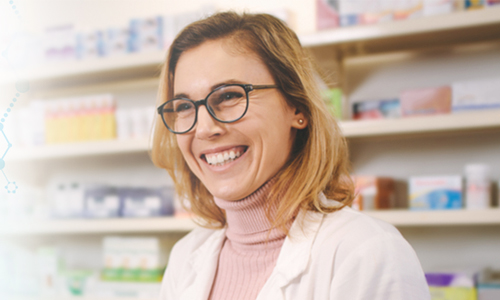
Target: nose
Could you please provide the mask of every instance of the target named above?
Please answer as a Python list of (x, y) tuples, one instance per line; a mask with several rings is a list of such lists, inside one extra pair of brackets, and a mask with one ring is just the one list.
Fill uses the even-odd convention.
[(200, 139), (208, 140), (221, 135), (225, 134), (225, 127), (223, 123), (219, 122), (213, 118), (209, 113), (207, 109), (204, 105), (200, 105), (198, 111), (197, 122), (194, 129), (195, 131), (195, 136)]

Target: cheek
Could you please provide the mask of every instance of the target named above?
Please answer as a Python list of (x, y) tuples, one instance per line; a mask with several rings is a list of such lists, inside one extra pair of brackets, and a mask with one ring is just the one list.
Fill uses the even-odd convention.
[(190, 139), (185, 136), (181, 135), (177, 135), (176, 137), (177, 141), (177, 144), (185, 160), (189, 162), (189, 161), (191, 157), (190, 143)]

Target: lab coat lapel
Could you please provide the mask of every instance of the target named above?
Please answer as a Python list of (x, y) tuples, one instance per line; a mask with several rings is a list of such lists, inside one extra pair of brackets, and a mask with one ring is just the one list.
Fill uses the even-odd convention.
[(294, 279), (305, 271), (308, 265), (310, 258), (312, 246), (322, 221), (324, 214), (313, 212), (301, 212), (292, 225), (289, 237), (286, 238), (279, 255), (275, 269), (259, 294), (257, 300), (271, 299), (276, 300), (285, 299), (282, 288), (286, 286)]
[(212, 286), (217, 268), (219, 255), (225, 238), (225, 229), (215, 231), (191, 256), (189, 259), (194, 277), (193, 281), (185, 290), (179, 299), (180, 300), (204, 300), (208, 299)]

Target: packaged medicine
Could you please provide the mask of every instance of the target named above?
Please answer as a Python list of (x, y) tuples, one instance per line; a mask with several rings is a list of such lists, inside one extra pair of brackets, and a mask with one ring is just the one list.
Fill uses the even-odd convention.
[(352, 207), (359, 210), (365, 210), (388, 209), (394, 206), (395, 198), (395, 184), (393, 178), (370, 176), (352, 176), (355, 183), (356, 191), (356, 195)]
[(488, 209), (491, 205), (491, 192), (490, 175), (490, 170), (489, 166), (482, 164), (470, 164), (465, 166), (465, 186), (466, 184), (465, 193), (465, 207), (468, 209)]
[(402, 116), (425, 115), (440, 114), (450, 113), (451, 111), (452, 94), (450, 86), (441, 86), (443, 87), (429, 88), (415, 89), (403, 91), (400, 96)]
[(455, 300), (459, 299), (464, 300), (476, 300), (476, 291), (473, 276), (465, 273), (426, 273), (425, 275), (430, 291), (432, 299), (447, 300)]
[(492, 78), (460, 82), (456, 82), (452, 84), (452, 111), (454, 112), (467, 110), (488, 109), (500, 108), (500, 77), (496, 78)]
[(401, 108), (399, 99), (385, 99), (383, 100), (358, 102), (353, 104), (353, 120), (372, 119), (397, 118), (401, 116)]
[(411, 210), (422, 210), (445, 209), (458, 209), (462, 208), (462, 176), (420, 176), (418, 177), (411, 177), (409, 181), (409, 206)]

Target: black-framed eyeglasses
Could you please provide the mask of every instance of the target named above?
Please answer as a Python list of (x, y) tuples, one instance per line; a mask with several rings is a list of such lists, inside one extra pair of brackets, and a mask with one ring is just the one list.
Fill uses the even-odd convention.
[(216, 120), (223, 123), (231, 123), (239, 120), (247, 113), (249, 102), (249, 92), (259, 89), (264, 89), (277, 88), (276, 85), (229, 84), (218, 87), (209, 93), (205, 99), (196, 101), (186, 98), (175, 98), (164, 103), (157, 108), (157, 112), (161, 115), (163, 121), (168, 130), (176, 134), (181, 134), (189, 132), (195, 125), (197, 121), (198, 106), (205, 105), (210, 115)]

